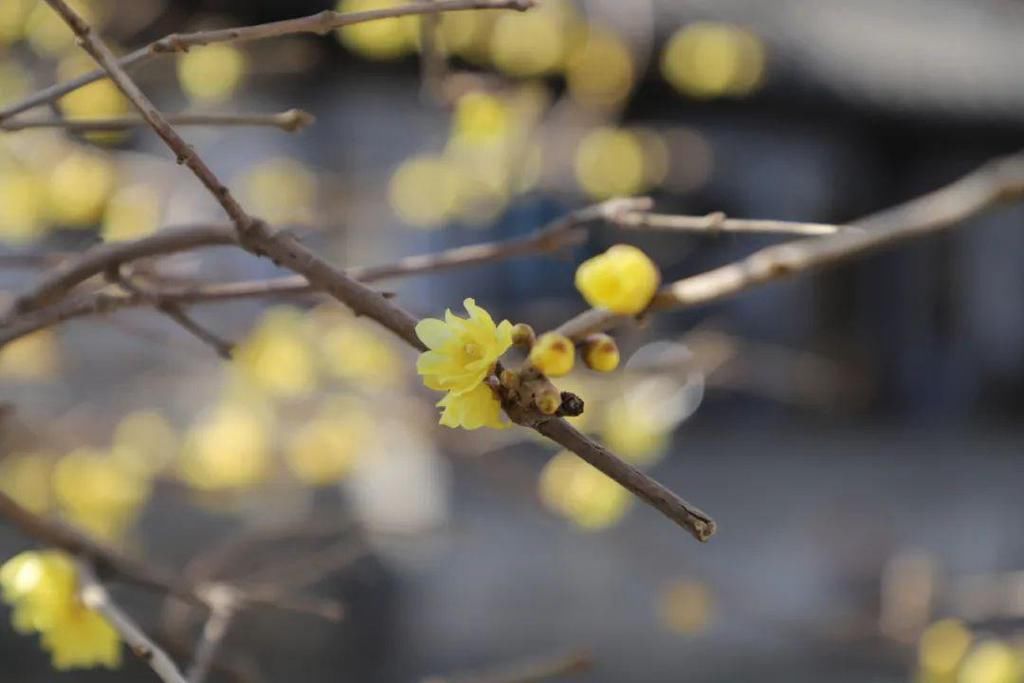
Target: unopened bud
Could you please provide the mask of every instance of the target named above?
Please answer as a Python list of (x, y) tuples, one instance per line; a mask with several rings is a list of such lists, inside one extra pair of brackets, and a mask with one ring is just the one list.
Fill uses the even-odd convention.
[(540, 336), (530, 351), (529, 360), (531, 364), (544, 374), (553, 377), (565, 375), (572, 370), (575, 359), (575, 349), (571, 339), (561, 334), (550, 332)]
[(511, 334), (513, 344), (528, 349), (532, 347), (536, 340), (536, 336), (534, 330), (530, 325), (524, 323), (520, 323), (513, 326)]
[(610, 372), (615, 370), (620, 362), (620, 354), (615, 340), (607, 334), (600, 333), (589, 336), (585, 339), (582, 353), (584, 361), (589, 368), (601, 372)]
[(561, 405), (561, 397), (558, 391), (552, 388), (545, 388), (535, 396), (535, 402), (539, 410), (546, 415), (552, 415), (556, 413)]
[(521, 383), (519, 374), (509, 369), (503, 369), (500, 376), (501, 385), (508, 389), (513, 390), (518, 389)]

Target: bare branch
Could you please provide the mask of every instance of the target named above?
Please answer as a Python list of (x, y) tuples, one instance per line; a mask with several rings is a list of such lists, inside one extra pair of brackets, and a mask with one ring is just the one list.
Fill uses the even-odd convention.
[[(827, 237), (803, 239), (760, 250), (741, 260), (664, 286), (655, 297), (649, 308), (650, 312), (693, 307), (722, 299), (763, 284), (837, 263), (882, 247), (950, 228), (1003, 202), (1024, 196), (1024, 153), (989, 162), (975, 171), (944, 187), (911, 201), (865, 218), (853, 224), (859, 230), (845, 230)], [(557, 327), (557, 331), (574, 339), (627, 322), (630, 318), (599, 309), (590, 309)]]
[[(116, 60), (116, 67), (126, 70), (157, 55), (186, 50), (190, 47), (218, 42), (238, 42), (259, 40), (300, 33), (324, 34), (336, 28), (391, 17), (468, 10), (508, 9), (522, 11), (532, 6), (532, 0), (445, 0), (432, 4), (414, 3), (398, 7), (351, 13), (325, 11), (305, 17), (259, 25), (183, 34), (171, 34), (134, 51)], [(6, 121), (17, 114), (58, 99), (71, 92), (108, 76), (107, 69), (96, 69), (64, 83), (54, 85), (31, 95), (25, 99), (0, 110), (0, 122)]]
[[(237, 127), (245, 126), (264, 127), (275, 127), (287, 132), (297, 132), (312, 124), (316, 120), (310, 113), (296, 109), (291, 109), (283, 112), (272, 114), (199, 114), (189, 113), (165, 116), (171, 125), (184, 126)], [(74, 132), (118, 131), (148, 125), (146, 121), (139, 117), (125, 116), (119, 117), (92, 119), (71, 119), (57, 118), (14, 120), (0, 123), (0, 130), (10, 132), (43, 128), (59, 128)]]
[(188, 683), (169, 656), (150, 638), (136, 624), (111, 598), (105, 587), (101, 584), (88, 562), (76, 561), (81, 601), (89, 608), (104, 616), (134, 654), (149, 665), (152, 670), (166, 683)]
[(641, 212), (625, 212), (612, 221), (621, 228), (666, 231), (714, 233), (723, 232), (785, 234), (812, 236), (833, 234), (843, 229), (838, 225), (769, 220), (727, 218), (723, 212), (716, 212), (701, 216), (675, 215)]
[(648, 475), (622, 460), (604, 446), (584, 435), (563, 419), (555, 418), (542, 421), (535, 426), (536, 431), (568, 449), (642, 500), (685, 529), (699, 541), (706, 541), (716, 532), (716, 523), (705, 513), (678, 496)]
[(233, 590), (226, 586), (218, 585), (208, 592), (210, 613), (204, 625), (201, 638), (195, 650), (193, 661), (188, 670), (187, 683), (201, 683), (209, 673), (221, 644), (226, 636), (239, 605), (238, 597)]

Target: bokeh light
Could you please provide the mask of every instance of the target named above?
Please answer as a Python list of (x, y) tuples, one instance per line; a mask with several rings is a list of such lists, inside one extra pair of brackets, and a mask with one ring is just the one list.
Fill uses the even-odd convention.
[(744, 96), (755, 90), (762, 83), (765, 67), (765, 50), (759, 38), (748, 30), (731, 24), (708, 22), (695, 22), (680, 29), (669, 40), (661, 58), (661, 70), (667, 81), (683, 94), (697, 98), (711, 98), (725, 96)]
[(247, 60), (245, 54), (232, 45), (220, 43), (199, 47), (194, 47), (178, 57), (177, 72), (182, 89), (191, 100), (202, 103), (213, 104), (229, 100), (235, 93), (242, 81), (247, 69)]
[[(419, 37), (419, 18), (414, 16), (404, 16), (354, 24), (338, 29), (337, 34), (342, 44), (354, 53), (369, 59), (384, 60), (395, 59), (411, 53), (417, 48)], [(403, 0), (341, 0), (337, 6), (337, 11), (345, 13), (387, 9), (408, 4)]]

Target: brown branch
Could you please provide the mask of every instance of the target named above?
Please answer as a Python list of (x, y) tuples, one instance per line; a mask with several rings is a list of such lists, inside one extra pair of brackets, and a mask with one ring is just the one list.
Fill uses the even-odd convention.
[[(287, 132), (297, 132), (312, 124), (316, 119), (310, 114), (296, 108), (287, 111), (273, 114), (199, 114), (190, 113), (165, 116), (169, 124), (180, 126), (238, 127), (242, 126), (275, 127)], [(0, 124), (0, 130), (10, 132), (43, 128), (59, 128), (74, 132), (117, 131), (149, 125), (140, 117), (124, 116), (118, 117), (91, 119), (75, 119), (53, 118), (6, 121)]]
[(133, 653), (142, 660), (166, 683), (188, 683), (169, 656), (113, 601), (91, 567), (87, 562), (78, 561), (76, 564), (79, 584), (79, 594), (84, 605), (105, 617)]
[(619, 458), (607, 448), (581, 433), (562, 418), (543, 420), (535, 426), (536, 431), (568, 449), (686, 530), (701, 542), (707, 541), (716, 531), (716, 523), (704, 512), (684, 500), (646, 474)]
[(230, 361), (234, 347), (233, 343), (222, 338), (205, 328), (189, 316), (178, 303), (165, 300), (156, 292), (137, 284), (121, 271), (121, 267), (117, 267), (108, 271), (108, 278), (133, 296), (141, 300), (146, 301), (197, 339), (212, 348), (223, 359)]
[[(1024, 196), (1024, 153), (990, 162), (948, 185), (911, 201), (865, 218), (853, 224), (859, 230), (844, 230), (831, 236), (799, 240), (759, 250), (742, 260), (663, 286), (647, 309), (651, 312), (687, 308), (720, 300), (763, 284), (827, 266), (900, 242), (950, 228), (1003, 202)], [(599, 309), (591, 309), (558, 326), (557, 331), (574, 339), (627, 322), (630, 318)]]
[(201, 683), (210, 672), (220, 646), (226, 636), (239, 607), (238, 596), (229, 587), (218, 585), (215, 590), (211, 590), (209, 594), (210, 613), (204, 625), (200, 640), (196, 647), (192, 663), (188, 670), (187, 683)]
[(674, 215), (645, 212), (626, 212), (617, 217), (613, 222), (620, 227), (628, 229), (638, 229), (666, 231), (715, 233), (722, 232), (784, 234), (804, 235), (808, 236), (833, 234), (843, 229), (838, 225), (771, 220), (747, 219), (738, 219), (726, 217), (724, 213), (716, 212), (701, 216)]
[[(344, 13), (325, 11), (310, 16), (258, 25), (184, 34), (171, 34), (136, 50), (116, 60), (116, 67), (126, 70), (157, 55), (186, 50), (190, 47), (218, 42), (238, 42), (259, 40), (300, 33), (324, 34), (336, 28), (385, 18), (465, 10), (508, 9), (522, 11), (532, 6), (532, 0), (444, 0), (430, 5), (412, 3), (404, 6), (360, 12)], [(0, 122), (6, 121), (17, 114), (58, 99), (71, 92), (108, 76), (107, 69), (99, 68), (64, 83), (54, 85), (0, 110)]]
[(581, 650), (542, 658), (537, 658), (502, 666), (491, 671), (443, 676), (432, 676), (422, 681), (422, 683), (538, 683), (545, 680), (584, 673), (592, 667), (593, 663), (590, 653)]
[(0, 492), (0, 517), (24, 534), (46, 545), (55, 547), (89, 561), (101, 574), (115, 576), (130, 583), (154, 590), (169, 593), (192, 603), (199, 602), (192, 587), (177, 579), (173, 574), (129, 558), (113, 548), (92, 539), (76, 529), (59, 521), (44, 518), (29, 511), (5, 493)]

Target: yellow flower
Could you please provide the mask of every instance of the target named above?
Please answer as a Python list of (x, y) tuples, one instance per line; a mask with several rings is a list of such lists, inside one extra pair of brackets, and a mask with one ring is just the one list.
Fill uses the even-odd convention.
[(53, 483), (56, 499), (64, 516), (88, 531), (108, 541), (120, 540), (135, 520), (151, 491), (149, 482), (124, 469), (119, 461), (105, 453), (86, 448), (80, 448), (69, 453), (56, 464), (53, 476)]
[(590, 305), (597, 307), (603, 307), (620, 314), (635, 314), (644, 310), (652, 299), (660, 282), (660, 274), (656, 265), (639, 249), (633, 246), (621, 244), (612, 247), (602, 254), (585, 261), (576, 272), (575, 285)]
[(575, 349), (571, 340), (561, 334), (550, 332), (541, 335), (531, 349), (529, 356), (530, 363), (544, 374), (554, 377), (562, 376), (569, 373), (573, 368), (575, 357)]
[(502, 419), (502, 412), (500, 402), (488, 385), (481, 383), (471, 390), (463, 393), (450, 392), (436, 405), (443, 408), (440, 424), (453, 428), (460, 427), (470, 430), (486, 427), (497, 429), (505, 429), (508, 425)]
[(487, 311), (477, 306), (472, 298), (467, 298), (463, 303), (470, 317), (466, 319), (456, 316), (448, 309), (444, 321), (428, 318), (421, 321), (416, 327), (416, 334), (430, 350), (421, 354), (417, 362), (417, 371), (423, 376), (425, 385), (433, 390), (450, 391), (457, 395), (473, 391), (480, 395), (478, 388), (486, 377), (493, 369), (498, 359), (512, 344), (512, 324), (505, 319), (497, 326)]
[(629, 492), (595, 468), (567, 451), (560, 451), (543, 467), (539, 482), (539, 495), (544, 504), (554, 512), (568, 518), (584, 530), (597, 530), (611, 526), (621, 518), (628, 509), (631, 499)]
[(58, 551), (23, 552), (0, 566), (0, 584), (4, 601), (13, 606), (12, 622), (16, 630), (22, 633), (40, 632), (42, 646), (51, 653), (53, 665), (56, 669), (89, 668), (99, 665), (115, 668), (120, 665), (121, 652), (118, 634), (102, 616), (87, 608), (77, 595), (77, 576), (73, 565), (66, 555)]

